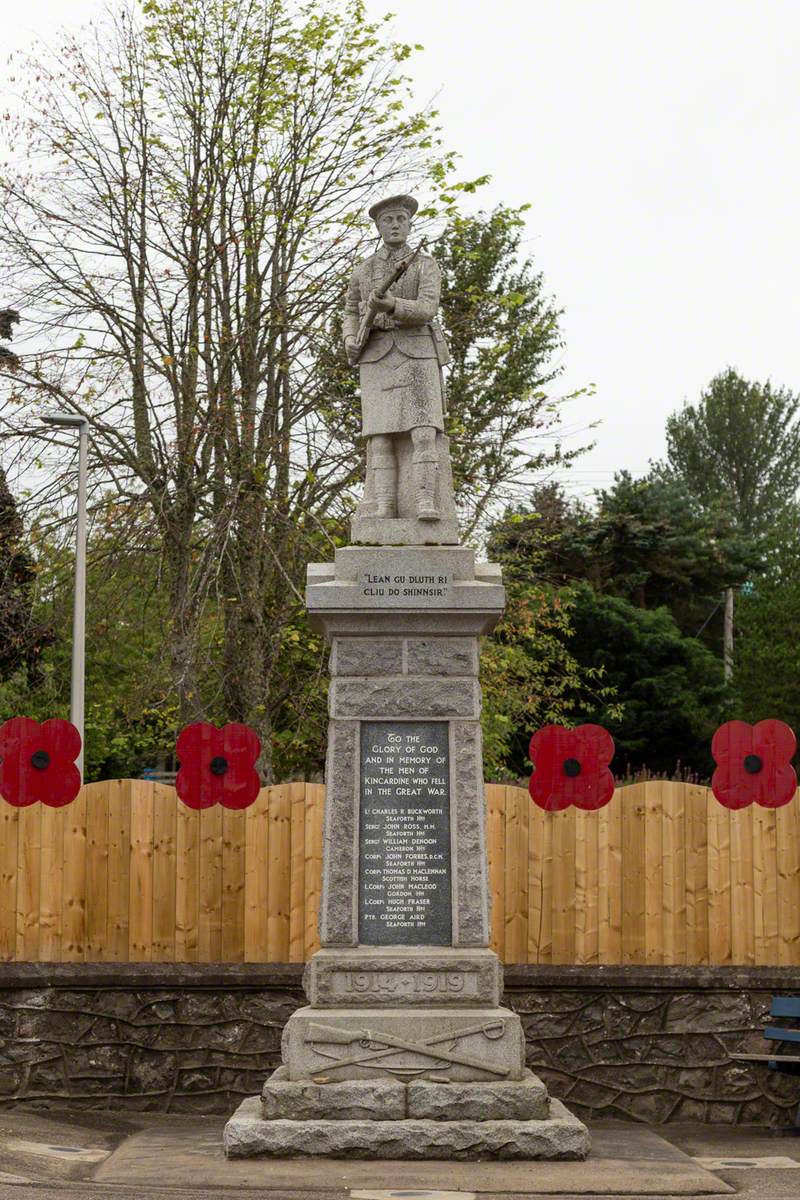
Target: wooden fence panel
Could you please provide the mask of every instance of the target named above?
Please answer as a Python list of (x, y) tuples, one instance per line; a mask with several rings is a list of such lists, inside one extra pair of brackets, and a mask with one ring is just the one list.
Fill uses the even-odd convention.
[(64, 858), (62, 905), (62, 927), (61, 960), (79, 962), (85, 960), (86, 940), (86, 861), (87, 840), (86, 835), (87, 789), (83, 789), (70, 805), (63, 808), (64, 830), (63, 840)]
[(553, 826), (552, 952), (552, 963), (557, 964), (574, 964), (576, 944), (575, 935), (576, 913), (575, 878), (576, 831), (576, 809), (572, 807), (561, 812), (552, 814)]
[(519, 788), (503, 788), (505, 808), (504, 843), (503, 899), (504, 917), (504, 946), (505, 962), (524, 963), (527, 955), (529, 898), (528, 893), (528, 836), (529, 812), (532, 805), (527, 794)]
[[(133, 781), (125, 780), (116, 780), (109, 783), (109, 832), (108, 836), (109, 854), (108, 883), (107, 951), (109, 961), (129, 961), (131, 816)], [(95, 789), (101, 785), (90, 785), (86, 790), (91, 799)]]
[(751, 965), (755, 964), (755, 928), (753, 806), (736, 811), (730, 811), (730, 900), (731, 954), (733, 963)]
[(752, 809), (754, 932), (754, 960), (757, 965), (768, 964), (770, 955), (778, 945), (777, 878), (777, 854), (776, 815), (774, 810), (770, 810), (754, 805)]
[(17, 868), (17, 850), (18, 840), (17, 833), (20, 810), (0, 802), (0, 959), (11, 962), (16, 956)]
[[(73, 804), (60, 810), (37, 805), (22, 810), (0, 802), (0, 961), (302, 961), (317, 949), (322, 860), (323, 785), (295, 783), (264, 789), (245, 813), (214, 808), (197, 813), (177, 801), (174, 789), (145, 781), (120, 780), (86, 786)], [(753, 807), (733, 813), (720, 806), (705, 787), (653, 781), (620, 789), (601, 811), (547, 813), (532, 804), (524, 788), (486, 786), (493, 946), (506, 962), (800, 965), (800, 797), (777, 811)]]
[(660, 789), (662, 828), (663, 943), (663, 954), (662, 961), (664, 965), (680, 965), (686, 963), (687, 945), (687, 893), (686, 870), (685, 786), (679, 783), (662, 781)]
[(598, 879), (599, 963), (604, 964), (619, 964), (622, 960), (622, 816), (623, 806), (621, 796), (617, 792), (610, 803), (598, 811)]
[(222, 844), (223, 812), (222, 807), (217, 806), (200, 811), (199, 834), (198, 943), (198, 962), (217, 962), (222, 960), (222, 927), (223, 863)]
[(177, 805), (174, 790), (158, 784), (154, 790), (153, 835), (153, 876), (152, 961), (175, 961), (175, 952), (177, 917)]
[[(85, 953), (87, 961), (104, 961), (108, 958), (109, 890), (109, 812), (111, 788), (87, 788), (86, 831), (86, 949)], [(171, 807), (174, 812), (174, 802)]]
[(268, 839), (269, 835), (269, 789), (262, 789), (255, 803), (246, 810), (245, 853), (244, 937), (245, 941), (245, 962), (268, 961), (269, 873)]
[[(664, 786), (662, 781), (654, 781), (643, 790), (644, 840), (644, 868), (643, 881), (644, 903), (644, 961), (649, 964), (661, 964), (663, 954), (665, 873), (663, 835), (663, 822)], [(633, 948), (633, 961), (637, 961), (637, 950)]]
[(222, 959), (226, 962), (244, 962), (245, 944), (244, 921), (244, 901), (246, 870), (246, 811), (223, 810), (222, 896)]
[(176, 901), (175, 962), (197, 962), (199, 953), (199, 884), (200, 862), (199, 837), (200, 813), (176, 801)]
[[(554, 845), (554, 823), (551, 814), (542, 812), (541, 837), (541, 905), (542, 911), (541, 916), (539, 956), (536, 961), (545, 964), (553, 963), (553, 889)], [(498, 954), (503, 958), (503, 950), (497, 950)], [(497, 870), (502, 869), (500, 863)]]
[(322, 861), (323, 840), (322, 835), (323, 824), (322, 819), (325, 791), (324, 784), (308, 784), (306, 788), (305, 831), (305, 917), (304, 958), (309, 958), (319, 947), (318, 921), (321, 895)]
[[(64, 856), (64, 832), (65, 814), (63, 809), (54, 809), (42, 805), (41, 824), (41, 875), (47, 882), (40, 892), (39, 923), (39, 961), (56, 962), (61, 958), (61, 946)], [(0, 811), (0, 859), (2, 855), (2, 811)], [(107, 934), (104, 939), (108, 945)], [(0, 809), (7, 807), (0, 804)]]
[(575, 942), (575, 963), (586, 965), (599, 962), (599, 928), (598, 924), (599, 902), (599, 823), (596, 812), (576, 811), (575, 914), (576, 927)]
[(37, 961), (39, 954), (39, 932), (38, 917), (40, 905), (41, 825), (41, 803), (20, 809), (17, 830), (17, 881), (15, 958), (21, 961)]
[(621, 881), (622, 899), (622, 963), (646, 963), (646, 804), (647, 790), (645, 784), (635, 784), (621, 790), (619, 797), (623, 809), (622, 830), (622, 877)]
[(706, 799), (706, 810), (708, 834), (709, 949), (709, 963), (719, 965), (728, 965), (733, 961), (731, 885), (731, 812), (718, 804), (709, 789)]
[(303, 962), (305, 955), (305, 917), (306, 895), (305, 865), (306, 861), (305, 846), (305, 783), (293, 783), (289, 785), (290, 822), (289, 949), (288, 959), (292, 962)]
[(530, 803), (529, 812), (528, 843), (528, 927), (527, 953), (524, 962), (537, 963), (542, 961), (541, 950), (543, 935), (545, 900), (543, 867), (544, 857), (544, 841), (546, 825), (546, 814), (537, 806)]
[(800, 888), (797, 883), (800, 878), (800, 806), (796, 797), (794, 802), (782, 807), (776, 811), (777, 825), (778, 901), (779, 940), (777, 961), (779, 965), (795, 966), (800, 964)]
[(706, 797), (707, 789), (692, 785), (683, 788), (684, 798), (686, 855), (685, 860), (686, 882), (686, 963), (701, 965), (709, 962), (709, 914), (708, 833)]
[(267, 961), (286, 962), (289, 956), (290, 934), (291, 872), (291, 807), (290, 784), (276, 785), (270, 790), (269, 807), (268, 922)]
[(151, 961), (153, 945), (153, 861), (155, 788), (146, 786), (136, 781), (131, 790), (131, 815), (129, 889), (129, 956), (131, 961)]
[(490, 888), (491, 920), (491, 944), (505, 947), (505, 900), (504, 877), (505, 845), (505, 788), (500, 785), (486, 785), (487, 814), (486, 819), (486, 833)]

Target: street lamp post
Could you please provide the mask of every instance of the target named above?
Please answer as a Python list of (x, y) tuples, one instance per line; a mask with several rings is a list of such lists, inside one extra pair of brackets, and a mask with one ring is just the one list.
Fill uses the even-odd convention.
[(81, 751), (76, 763), (83, 781), (84, 767), (85, 652), (86, 543), (87, 501), (88, 422), (85, 417), (54, 413), (44, 415), (43, 420), (49, 425), (78, 429), (79, 436), (78, 477), (73, 625), (70, 713), (70, 721), (78, 730), (81, 740)]

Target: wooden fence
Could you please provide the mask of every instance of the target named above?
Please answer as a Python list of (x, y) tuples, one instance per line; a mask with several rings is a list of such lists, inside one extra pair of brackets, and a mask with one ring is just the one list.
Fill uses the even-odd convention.
[(653, 781), (617, 789), (609, 805), (594, 813), (573, 809), (550, 815), (531, 804), (523, 790), (488, 786), (488, 831), (491, 870), (493, 943), (505, 962), (579, 963), (800, 965), (800, 792), (790, 805), (774, 811), (755, 806), (733, 813), (719, 805), (708, 788), (675, 782)]
[[(323, 786), (297, 783), (264, 789), (253, 807), (238, 813), (216, 808), (197, 813), (178, 802), (173, 788), (143, 781), (123, 780), (87, 785), (73, 804), (57, 811), (37, 804), (21, 810), (0, 802), (0, 961), (304, 961), (317, 946)], [(800, 798), (775, 812), (754, 806), (733, 814), (719, 805), (704, 787), (656, 781), (618, 789), (609, 805), (598, 812), (543, 813), (520, 788), (487, 785), (493, 945), (505, 962), (800, 965)]]

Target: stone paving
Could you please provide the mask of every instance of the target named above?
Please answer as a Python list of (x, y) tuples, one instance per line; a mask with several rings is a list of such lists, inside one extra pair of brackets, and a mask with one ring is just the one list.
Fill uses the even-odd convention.
[[(750, 1200), (796, 1200), (800, 1194), (800, 1137), (788, 1132), (691, 1124), (651, 1126), (615, 1121), (592, 1122), (593, 1151), (587, 1162), (393, 1162), (325, 1160), (225, 1160), (222, 1153), (223, 1118), (88, 1112), (47, 1113), (0, 1109), (0, 1200), (25, 1197), (29, 1200), (121, 1200), (134, 1194), (138, 1200), (165, 1200), (170, 1197), (192, 1196), (192, 1200), (229, 1200), (233, 1194), (248, 1200), (364, 1200), (369, 1192), (378, 1200), (394, 1200), (391, 1192), (424, 1190), (417, 1200), (432, 1200), (437, 1191), (455, 1191), (458, 1200), (516, 1200), (546, 1194), (562, 1200), (606, 1200), (613, 1195), (652, 1200), (740, 1195)], [(741, 1165), (708, 1169), (711, 1159)]]

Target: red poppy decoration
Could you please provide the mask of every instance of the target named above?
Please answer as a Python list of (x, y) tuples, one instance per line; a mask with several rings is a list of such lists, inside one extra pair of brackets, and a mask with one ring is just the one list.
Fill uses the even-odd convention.
[(790, 802), (797, 788), (797, 778), (791, 763), (797, 744), (794, 732), (786, 723), (769, 718), (753, 725), (737, 720), (724, 723), (715, 733), (710, 747), (717, 766), (712, 778), (712, 793), (722, 805), (733, 810), (745, 808), (754, 802), (766, 808), (778, 808)]
[(254, 768), (261, 749), (260, 741), (254, 731), (246, 725), (231, 723), (219, 728), (206, 722), (198, 722), (184, 728), (178, 737), (176, 749), (180, 765), (176, 780), (177, 794), (186, 805), (195, 809), (207, 809), (218, 803), (227, 808), (239, 810), (249, 806), (256, 800), (260, 787), (259, 776)]
[(26, 717), (16, 717), (5, 722), (0, 728), (0, 794), (13, 806), (26, 807), (38, 801), (55, 808), (68, 805), (76, 798), (81, 786), (81, 776), (75, 761), (81, 751), (81, 737), (76, 727), (65, 719), (51, 719), (41, 723)]
[(572, 805), (585, 810), (599, 809), (610, 801), (615, 787), (614, 777), (608, 766), (616, 750), (612, 737), (603, 727), (593, 724), (584, 724), (573, 729), (552, 725), (538, 730), (531, 739), (529, 753), (535, 769), (529, 784), (530, 796), (538, 806), (547, 811), (561, 811)]

